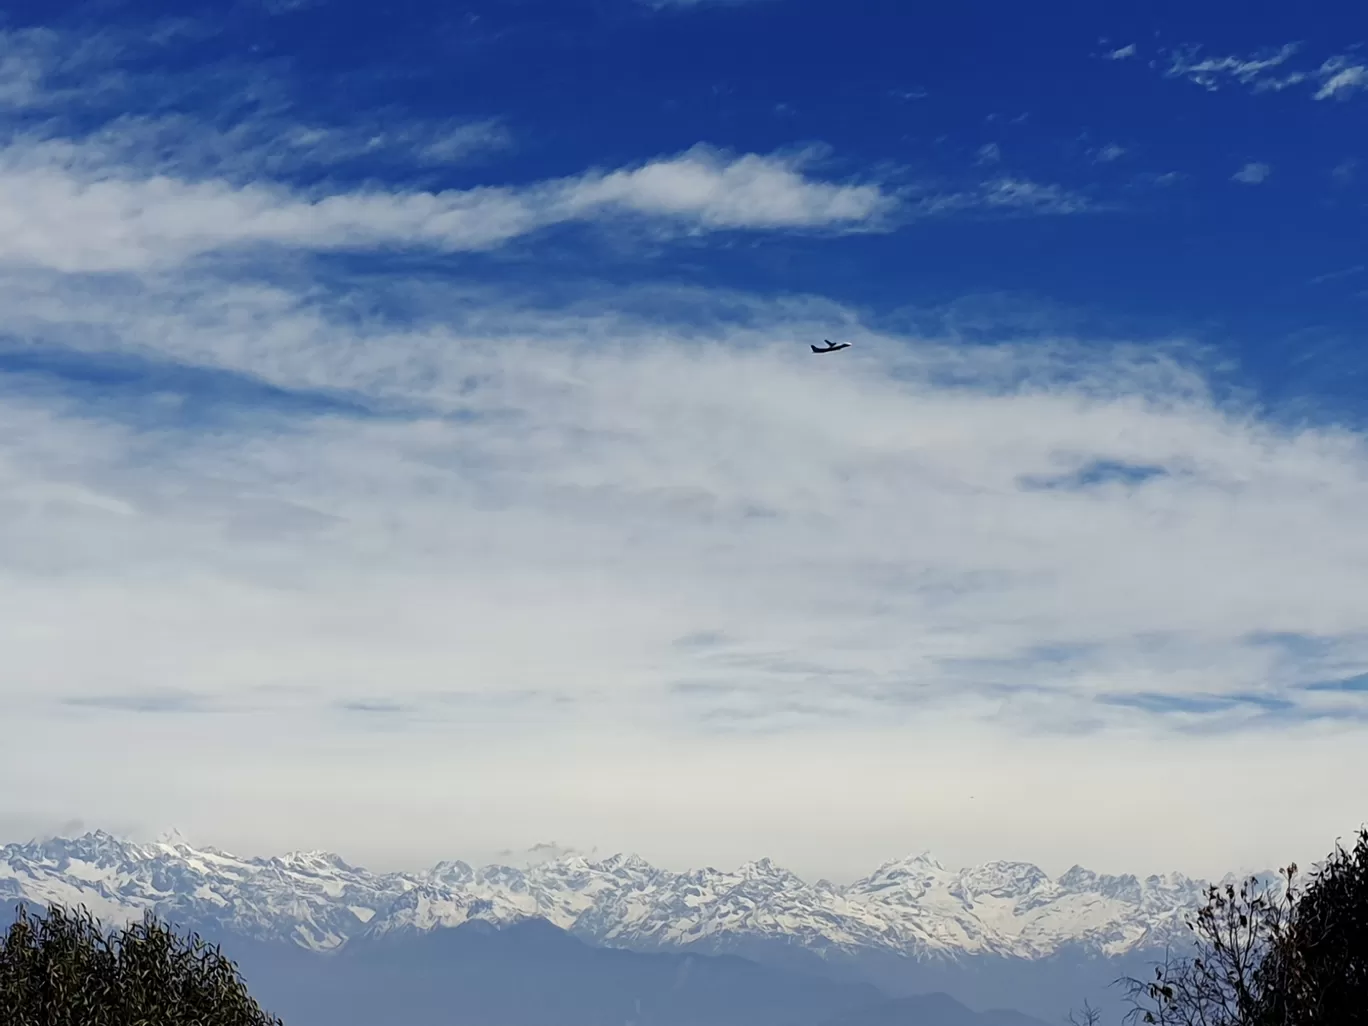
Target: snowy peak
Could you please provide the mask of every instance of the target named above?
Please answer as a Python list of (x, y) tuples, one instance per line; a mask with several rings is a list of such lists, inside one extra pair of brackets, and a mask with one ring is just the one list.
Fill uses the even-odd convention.
[(928, 853), (886, 862), (868, 876), (857, 881), (847, 889), (847, 893), (858, 895), (872, 895), (885, 892), (903, 892), (913, 897), (920, 896), (935, 888), (950, 885), (955, 876)]
[(961, 895), (966, 902), (972, 902), (975, 897), (989, 897), (1001, 899), (1021, 898), (1051, 886), (1053, 882), (1041, 869), (1033, 864), (1018, 862), (994, 861), (978, 867), (961, 871), (951, 891)]
[(580, 851), (571, 847), (561, 845), (555, 842), (540, 842), (521, 852), (506, 850), (499, 853), (499, 858), (519, 868), (528, 869), (549, 861), (579, 856), (591, 858), (593, 854)]
[(154, 844), (174, 850), (184, 849), (193, 850), (195, 845), (178, 829), (174, 828), (163, 832), (157, 836)]
[(929, 851), (884, 862), (872, 873), (859, 882), (874, 881), (892, 882), (898, 880), (943, 878), (949, 874), (946, 869)]
[(911, 868), (919, 868), (925, 870), (939, 872), (945, 872), (946, 868), (932, 852), (924, 850), (922, 851), (893, 861), (884, 865), (900, 865)]
[(124, 922), (141, 917), (146, 908), (181, 923), (228, 930), (265, 940), (288, 940), (309, 948), (329, 949), (341, 946), (376, 910), (389, 905), (410, 884), (402, 879), (375, 875), (354, 868), (330, 853), (303, 853), (265, 858), (241, 858), (210, 848), (195, 849), (185, 844), (138, 844), (98, 831), (74, 838), (0, 848), (0, 896), (84, 906), (105, 921)]
[(501, 896), (483, 897), (420, 883), (403, 893), (390, 904), (381, 916), (375, 918), (359, 935), (371, 938), (426, 932), (440, 928), (452, 928), (477, 920), (501, 925), (520, 921), (535, 915), (515, 902)]
[[(615, 854), (597, 862), (584, 859), (578, 860), (593, 871), (611, 875), (619, 879), (632, 880), (648, 878), (656, 875), (658, 871), (649, 862), (634, 854)], [(539, 868), (544, 869), (548, 867), (565, 865), (572, 861), (556, 859), (542, 864)]]
[(746, 863), (738, 871), (741, 875), (755, 879), (781, 879), (796, 878), (787, 870), (775, 864), (772, 859), (768, 857)]
[(95, 865), (110, 866), (118, 864), (132, 853), (144, 858), (150, 856), (146, 850), (123, 841), (103, 831), (95, 831), (73, 839), (51, 838), (14, 847), (18, 848), (21, 855), (30, 859), (67, 866), (77, 862)]
[(674, 873), (632, 854), (617, 854), (598, 859), (566, 850), (519, 867), (444, 861), (418, 873), (376, 874), (323, 850), (244, 858), (168, 835), (151, 844), (136, 844), (98, 830), (78, 837), (0, 847), (0, 897), (85, 905), (107, 922), (129, 921), (148, 908), (179, 923), (331, 951), (358, 937), (375, 938), (482, 922), (503, 925), (540, 918), (594, 943), (641, 949), (732, 949), (754, 940), (782, 940), (825, 956), (874, 950), (921, 958), (984, 954), (1039, 959), (1071, 944), (1110, 955), (1161, 943), (1183, 929), (1184, 918), (1204, 900), (1207, 885), (1178, 874), (1145, 877), (1103, 875), (1076, 865), (1055, 880), (1033, 864), (1003, 860), (951, 871), (926, 852), (886, 862), (868, 876), (844, 888), (823, 880), (813, 885), (766, 857), (728, 871), (710, 868)]
[(421, 878), (440, 886), (451, 887), (460, 887), (465, 886), (473, 882), (475, 878), (475, 871), (468, 863), (457, 860), (439, 862), (430, 869), (423, 873)]

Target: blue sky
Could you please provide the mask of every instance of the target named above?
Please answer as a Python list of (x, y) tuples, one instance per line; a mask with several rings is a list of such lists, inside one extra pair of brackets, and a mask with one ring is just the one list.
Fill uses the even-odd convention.
[[(834, 878), (927, 846), (953, 861), (1013, 856), (1111, 870), (1208, 872), (1315, 856), (1362, 815), (1353, 790), (1300, 784), (1364, 770), (1368, 460), (1365, 356), (1368, 54), (1356, 10), (1146, 4), (1084, 11), (969, 2), (909, 14), (905, 5), (784, 0), (575, 0), (369, 7), (314, 0), (256, 0), (232, 5), (10, 4), (0, 30), (0, 464), (6, 704), (27, 738), (0, 757), (10, 775), (67, 738), (82, 749), (26, 794), (0, 798), (0, 828), (19, 833), (73, 820), (145, 831), (174, 825), (231, 848), (336, 847), (352, 858), (407, 863), (548, 841), (625, 848), (679, 864), (770, 856)], [(1191, 781), (1243, 772), (1297, 807), (1278, 834), (1259, 835), (1239, 808), (1214, 812)], [(196, 764), (196, 777), (169, 781), (154, 751)], [(806, 346), (825, 337), (856, 344), (820, 360)], [(1185, 827), (1155, 838), (1144, 817), (1160, 813)]]

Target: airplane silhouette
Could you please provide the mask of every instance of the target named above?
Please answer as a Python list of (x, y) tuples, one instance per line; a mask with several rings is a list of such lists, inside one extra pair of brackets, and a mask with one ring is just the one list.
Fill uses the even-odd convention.
[(824, 339), (826, 347), (819, 347), (815, 345), (810, 346), (813, 353), (825, 353), (837, 351), (848, 347), (852, 344), (846, 343), (834, 344)]

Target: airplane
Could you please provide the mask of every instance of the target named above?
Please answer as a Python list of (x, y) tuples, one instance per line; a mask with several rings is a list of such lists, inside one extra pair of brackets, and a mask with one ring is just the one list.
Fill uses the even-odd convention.
[(810, 346), (813, 353), (826, 353), (838, 351), (842, 349), (847, 348), (852, 344), (844, 343), (834, 344), (824, 339), (826, 347), (819, 347), (815, 345)]

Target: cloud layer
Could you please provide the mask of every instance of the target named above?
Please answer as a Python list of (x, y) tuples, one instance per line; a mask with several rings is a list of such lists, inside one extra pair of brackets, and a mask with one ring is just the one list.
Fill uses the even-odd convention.
[[(490, 251), (554, 226), (631, 224), (658, 233), (867, 231), (968, 211), (1069, 215), (1103, 208), (1091, 197), (1006, 174), (947, 192), (821, 177), (819, 154), (737, 154), (702, 146), (620, 167), (482, 189), (302, 184), (286, 166), (184, 159), (234, 137), (189, 121), (128, 115), (81, 133), (63, 124), (11, 132), (0, 159), (0, 643), (7, 655), (0, 695), (12, 733), (0, 756), (0, 775), (44, 777), (0, 806), (0, 821), (177, 822), (234, 848), (332, 845), (369, 860), (391, 829), (417, 860), (546, 840), (638, 848), (667, 864), (775, 855), (817, 875), (928, 843), (966, 861), (1008, 855), (1125, 869), (1224, 872), (1241, 846), (1309, 842), (1318, 854), (1325, 823), (1356, 816), (1351, 785), (1304, 794), (1307, 772), (1353, 781), (1365, 726), (1368, 457), (1362, 434), (1332, 425), (1289, 425), (1220, 395), (1188, 346), (1103, 343), (1044, 332), (987, 347), (944, 333), (896, 334), (822, 297), (773, 298), (670, 287), (596, 288), (569, 302), (424, 272), (398, 250)], [(0, 61), (0, 96), (14, 111), (54, 106), (53, 49), (32, 38)], [(1241, 807), (1214, 811), (1194, 779), (1252, 780), (1296, 811), (1253, 839)], [(806, 345), (825, 336), (856, 343), (836, 358), (812, 359)], [(417, 167), (428, 132), (390, 126)], [(313, 140), (352, 153), (359, 135)], [(1163, 813), (1170, 829), (1152, 837), (1143, 817)]]
[[(4, 426), (4, 703), (25, 737), (6, 751), (12, 773), (59, 737), (99, 732), (202, 751), (225, 790), (216, 815), (243, 830), (249, 793), (266, 781), (296, 804), (362, 750), (380, 780), (399, 786), (398, 739), (448, 781), (476, 772), (523, 782), (483, 791), (508, 803), (559, 764), (587, 782), (624, 759), (672, 792), (733, 786), (692, 759), (748, 765), (741, 752), (840, 752), (871, 745), (841, 779), (872, 792), (939, 752), (984, 796), (1007, 792), (962, 762), (995, 736), (1012, 774), (1046, 787), (1051, 748), (1105, 764), (1134, 786), (1161, 756), (1191, 771), (1212, 744), (1253, 773), (1268, 746), (1348, 757), (1360, 748), (1368, 636), (1360, 595), (1368, 554), (1358, 519), (1368, 495), (1368, 457), (1361, 437), (1332, 429), (1282, 428), (1213, 401), (1195, 369), (1138, 350), (1088, 347), (1063, 339), (986, 348), (872, 334), (831, 305), (759, 303), (739, 297), (625, 295), (576, 310), (529, 310), (510, 297), (378, 291), (362, 305), (427, 313), (356, 320), (359, 297), (186, 276), (94, 283), (90, 279), (9, 277), (2, 297), (13, 334)], [(139, 767), (94, 776), (76, 753), (42, 785), (53, 805), (130, 818)], [(806, 341), (845, 319), (857, 344), (841, 362), (804, 358)], [(508, 806), (464, 844), (520, 841), (530, 822)], [(588, 790), (557, 799), (605, 831), (622, 807)], [(621, 312), (687, 302), (713, 315), (701, 325)], [(953, 811), (920, 804), (938, 837), (953, 838)], [(168, 819), (189, 812), (186, 796), (150, 803)], [(663, 820), (642, 830), (667, 849), (678, 835)], [(414, 792), (468, 802), (432, 779)], [(123, 380), (92, 396), (83, 380)], [(928, 745), (917, 760), (895, 754), (906, 744)], [(1128, 737), (1139, 762), (1116, 763)], [(673, 823), (702, 823), (671, 803)], [(1065, 854), (1036, 840), (1045, 862)]]

